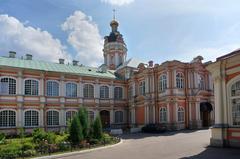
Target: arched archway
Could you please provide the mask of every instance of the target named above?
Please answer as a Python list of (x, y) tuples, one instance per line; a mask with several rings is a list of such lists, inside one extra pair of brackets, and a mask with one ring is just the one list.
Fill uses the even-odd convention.
[(102, 110), (101, 112), (100, 110), (100, 116), (103, 128), (109, 128), (110, 126), (110, 112), (106, 110)]
[(212, 105), (210, 104), (212, 103), (206, 102), (201, 102), (200, 105), (200, 110), (201, 114), (202, 124), (203, 127), (207, 127), (211, 126), (211, 118), (210, 113), (213, 109)]

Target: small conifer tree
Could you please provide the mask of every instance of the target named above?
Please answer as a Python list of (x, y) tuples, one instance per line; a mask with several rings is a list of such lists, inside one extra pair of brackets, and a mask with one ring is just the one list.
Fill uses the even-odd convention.
[(79, 110), (78, 114), (80, 123), (82, 127), (82, 130), (84, 139), (86, 139), (88, 136), (89, 123), (88, 122), (88, 113), (86, 109), (82, 107), (79, 109)]
[(101, 139), (103, 134), (102, 129), (102, 125), (101, 120), (99, 116), (100, 115), (98, 115), (95, 120), (93, 124), (93, 137), (96, 139)]
[(79, 118), (76, 116), (75, 116), (72, 121), (70, 126), (70, 130), (69, 131), (70, 135), (69, 137), (72, 144), (75, 145), (79, 144), (83, 139), (82, 127), (80, 123)]

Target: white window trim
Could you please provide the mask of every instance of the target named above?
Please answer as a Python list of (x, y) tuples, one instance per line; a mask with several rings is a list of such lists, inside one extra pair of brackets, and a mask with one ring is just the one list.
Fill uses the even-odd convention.
[[(113, 91), (113, 98), (116, 100), (121, 100), (125, 99), (124, 96), (125, 98), (124, 94), (125, 96), (124, 91), (124, 87), (122, 86), (114, 86)], [(118, 87), (122, 88), (122, 98), (118, 99), (115, 99), (115, 88)]]
[[(23, 120), (22, 118), (24, 127), (28, 128), (31, 127), (39, 127), (40, 125), (40, 111), (37, 109), (25, 109), (23, 112)], [(37, 111), (38, 113), (38, 126), (25, 126), (25, 112), (27, 111)]]
[[(15, 80), (16, 82), (16, 87), (15, 94), (9, 94), (9, 91), (8, 94), (5, 95), (9, 95), (17, 95), (18, 91), (17, 93), (18, 85), (18, 79), (16, 77), (12, 76), (0, 76), (0, 82), (1, 80), (1, 79), (6, 78), (10, 78)], [(6, 94), (2, 94), (4, 95)], [(25, 87), (24, 86), (24, 88), (25, 88)], [(1, 94), (0, 93), (0, 95), (1, 95)]]
[[(159, 86), (158, 89), (160, 93), (163, 92), (165, 92), (168, 87), (168, 77), (166, 73), (164, 73), (160, 75), (159, 78), (158, 82)], [(163, 88), (163, 84), (161, 82), (161, 77), (162, 77), (165, 76), (166, 78), (166, 88)], [(161, 84), (163, 89), (161, 91), (160, 86)]]
[[(78, 83), (73, 81), (68, 81), (64, 83), (65, 90), (64, 88), (65, 92), (64, 91), (65, 97), (70, 98), (76, 98), (80, 95), (78, 95), (78, 91), (79, 87), (78, 89)], [(77, 92), (76, 97), (73, 97), (67, 96), (67, 85), (68, 83), (73, 84), (71, 83), (76, 84), (77, 91), (76, 94)], [(60, 94), (60, 93), (59, 92), (59, 94)]]
[[(168, 121), (168, 111), (167, 107), (161, 107), (160, 106), (159, 113), (159, 123), (167, 123)], [(161, 109), (164, 108), (166, 111), (166, 121), (161, 121)]]
[(227, 107), (228, 119), (229, 123), (228, 124), (232, 127), (239, 127), (239, 125), (233, 125), (232, 114), (232, 105), (231, 100), (235, 98), (237, 98), (237, 95), (236, 97), (232, 97), (231, 94), (231, 89), (232, 85), (239, 81), (240, 81), (240, 76), (237, 76), (235, 77), (228, 82), (226, 86), (227, 90), (226, 92), (227, 94), (227, 101), (228, 105)]
[[(185, 108), (181, 106), (178, 106), (177, 109), (177, 121), (178, 123), (182, 123), (185, 122)], [(178, 118), (179, 120), (178, 115), (178, 111), (179, 113), (178, 109), (180, 108), (181, 109), (182, 107), (184, 115), (183, 116), (183, 121), (179, 121)]]
[(14, 109), (10, 109), (4, 108), (6, 109), (0, 109), (0, 112), (7, 110), (14, 111), (16, 116), (15, 117), (15, 125), (17, 126), (5, 127), (0, 127), (2, 129), (16, 128), (18, 125), (17, 124), (18, 114), (16, 110)]
[[(25, 78), (23, 81), (24, 85), (23, 83), (24, 87), (23, 85), (23, 92), (25, 96), (39, 96), (40, 94), (40, 86), (41, 88), (40, 84), (41, 84), (39, 79), (33, 78)], [(25, 81), (28, 80), (34, 80), (38, 82), (38, 95), (26, 95), (25, 92)]]
[[(48, 109), (46, 112), (46, 124), (44, 124), (48, 127), (53, 127), (60, 126), (60, 121), (61, 115), (59, 110), (55, 109)], [(48, 119), (47, 113), (50, 111), (57, 111), (59, 114), (59, 120), (58, 118), (59, 125), (48, 125), (48, 122), (47, 117)]]
[[(114, 123), (117, 124), (123, 124), (124, 122), (124, 111), (122, 110), (115, 110), (114, 113)], [(115, 115), (117, 115), (115, 113), (117, 112), (122, 112), (123, 118), (122, 122), (120, 122), (116, 123), (116, 119), (115, 121), (116, 117)]]
[[(89, 83), (83, 83), (82, 91), (83, 93), (83, 98), (92, 99), (90, 98), (95, 98), (95, 84)], [(86, 85), (92, 85), (93, 87), (93, 97), (84, 97), (84, 86)], [(88, 95), (89, 95), (89, 94), (88, 93)]]
[[(45, 87), (46, 93), (45, 91), (46, 96), (51, 97), (56, 97), (60, 96), (61, 87), (60, 89), (61, 85), (61, 83), (57, 80), (50, 80), (50, 79), (46, 81), (46, 87), (45, 85), (46, 89)], [(47, 82), (49, 82), (49, 81), (53, 82), (57, 82), (59, 86), (58, 91), (58, 96), (48, 96), (47, 93)]]
[[(111, 86), (102, 84), (100, 85), (99, 86), (99, 98), (102, 99), (109, 99), (110, 97), (110, 87)], [(108, 87), (108, 98), (101, 98), (101, 87), (104, 86)]]

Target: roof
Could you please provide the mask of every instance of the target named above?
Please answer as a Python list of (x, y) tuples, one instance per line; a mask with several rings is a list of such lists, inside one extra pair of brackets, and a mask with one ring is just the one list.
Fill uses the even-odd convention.
[(137, 68), (140, 63), (145, 63), (135, 58), (132, 58), (126, 61), (120, 66), (116, 69), (118, 70), (125, 67)]
[(57, 72), (71, 74), (76, 74), (84, 76), (98, 77), (103, 78), (107, 78), (114, 79), (118, 78), (114, 75), (114, 71), (110, 70), (108, 70), (105, 72), (99, 72), (97, 68), (85, 66), (76, 66), (69, 64), (61, 64), (43, 61), (37, 60), (30, 60), (15, 58), (4, 57), (0, 57), (0, 66), (4, 66), (17, 68), (28, 69), (38, 70), (42, 71)]
[(227, 59), (236, 55), (239, 55), (240, 53), (240, 49), (237, 49), (233, 51), (228, 54), (222, 56), (217, 58), (216, 60), (218, 61), (221, 60)]

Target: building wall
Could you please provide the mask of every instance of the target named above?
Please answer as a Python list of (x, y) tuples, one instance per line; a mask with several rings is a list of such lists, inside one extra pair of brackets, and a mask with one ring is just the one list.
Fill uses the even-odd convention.
[[(240, 147), (240, 124), (234, 124), (232, 120), (236, 118), (232, 116), (234, 112), (234, 115), (239, 109), (233, 112), (233, 100), (236, 100), (236, 103), (240, 103), (239, 101), (240, 97), (239, 98), (240, 94), (232, 96), (232, 87), (235, 83), (240, 81), (240, 51), (236, 51), (224, 56), (217, 59), (217, 61), (209, 65), (207, 68), (212, 74), (214, 80), (214, 84), (215, 106), (216, 104), (215, 113), (215, 124), (211, 130), (211, 140), (210, 142), (212, 146), (218, 146), (223, 147), (227, 146)], [(240, 116), (238, 113), (238, 120), (240, 120)]]
[[(160, 65), (156, 64), (153, 66), (142, 64), (139, 65), (138, 70), (128, 81), (128, 88), (132, 88), (131, 95), (128, 100), (129, 106), (137, 112), (136, 117), (139, 113), (139, 107), (144, 105), (145, 109), (143, 109), (145, 116), (145, 124), (138, 117), (133, 124), (141, 126), (150, 123), (154, 123), (166, 125), (170, 129), (198, 128), (202, 128), (203, 119), (201, 119), (202, 112), (200, 110), (200, 103), (205, 102), (209, 102), (213, 107), (213, 112), (214, 110), (213, 88), (210, 74), (209, 74), (201, 60), (195, 59), (195, 61), (188, 63), (184, 63), (177, 61), (168, 61)], [(183, 77), (183, 88), (177, 88), (176, 77), (178, 73), (182, 73)], [(159, 121), (161, 117), (160, 110), (162, 107), (167, 109), (167, 121), (163, 122)], [(164, 90), (160, 90), (160, 76), (166, 74), (166, 87)], [(178, 111), (179, 107), (183, 108), (184, 112), (184, 117), (182, 121), (178, 121)], [(145, 80), (145, 93), (143, 94), (140, 93), (140, 83)], [(203, 88), (200, 88), (199, 83), (200, 74), (204, 80), (204, 84)], [(214, 121), (214, 117), (210, 111), (209, 116), (210, 120), (209, 123), (209, 127)]]
[[(39, 127), (43, 127), (48, 130), (50, 129), (58, 131), (66, 128), (66, 111), (78, 111), (79, 107), (86, 107), (88, 111), (94, 112), (94, 118), (101, 110), (106, 110), (110, 112), (110, 121), (111, 125), (126, 125), (127, 121), (128, 113), (126, 87), (126, 83), (120, 80), (106, 79), (97, 78), (93, 77), (87, 77), (75, 75), (67, 74), (63, 74), (56, 72), (46, 72), (34, 70), (21, 69), (5, 67), (0, 67), (0, 79), (3, 79), (4, 77), (8, 77), (16, 79), (16, 94), (11, 95), (7, 94), (1, 94), (0, 99), (0, 113), (5, 110), (14, 110), (16, 113), (16, 125), (4, 127), (5, 126), (0, 126), (0, 131), (7, 132), (15, 133), (19, 130), (16, 128), (24, 127), (30, 131), (31, 131), (33, 127), (26, 127), (24, 123), (24, 112), (27, 110), (37, 110), (39, 113)], [(31, 95), (24, 95), (24, 87), (25, 89), (24, 81), (27, 79), (36, 79), (39, 83), (39, 94), (35, 96)], [(47, 96), (46, 91), (46, 82), (49, 80), (53, 80), (59, 82), (59, 96)], [(59, 112), (59, 125), (53, 126), (47, 126), (47, 119), (46, 115), (49, 110), (55, 110)], [(77, 97), (66, 97), (66, 83), (70, 82), (77, 84)], [(83, 88), (84, 84), (90, 84), (94, 86), (94, 98), (83, 98)], [(109, 98), (105, 99), (100, 99), (100, 86), (109, 86)], [(114, 87), (123, 87), (123, 99), (114, 99)], [(115, 111), (122, 111), (124, 119), (121, 123), (115, 123)]]

